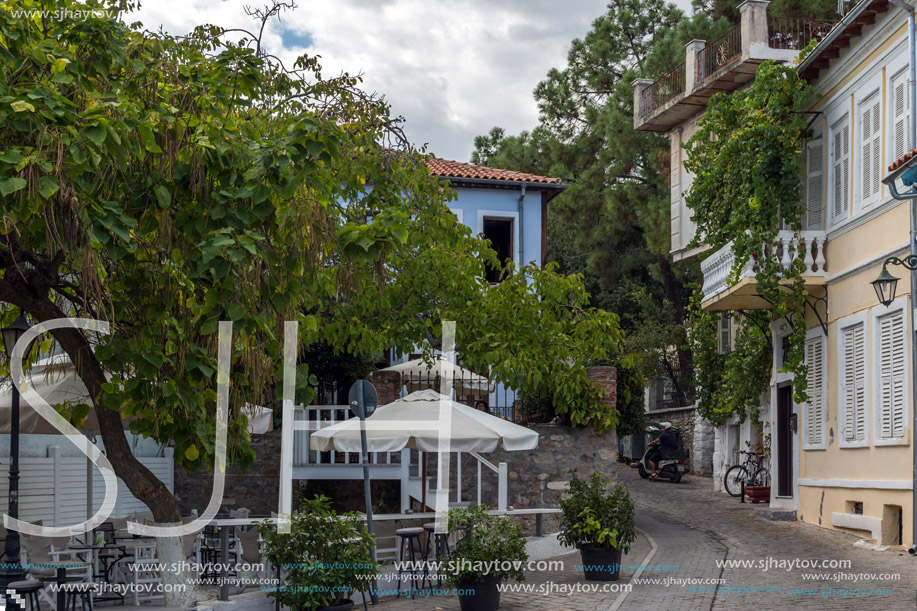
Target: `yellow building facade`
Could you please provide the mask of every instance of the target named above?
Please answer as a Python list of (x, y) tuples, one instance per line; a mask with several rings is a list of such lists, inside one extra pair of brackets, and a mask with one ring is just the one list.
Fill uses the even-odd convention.
[[(672, 149), (672, 251), (675, 261), (701, 259), (705, 309), (724, 311), (767, 308), (756, 294), (754, 272), (749, 263), (736, 283), (728, 275), (736, 264), (729, 245), (714, 253), (687, 247), (695, 232), (683, 197), (692, 180), (684, 168), (682, 145), (689, 139), (712, 91), (748, 87), (760, 62), (770, 58), (793, 65), (815, 90), (808, 112), (812, 134), (803, 151), (800, 177), (808, 209), (802, 233), (781, 232), (772, 253), (805, 252), (809, 304), (794, 318), (807, 326), (808, 404), (794, 405), (791, 396), (792, 377), (779, 371), (790, 323), (782, 320), (771, 323), (775, 350), (771, 392), (761, 400), (761, 414), (771, 436), (771, 507), (793, 512), (800, 521), (847, 531), (885, 545), (899, 545), (913, 541), (913, 491), (911, 359), (912, 349), (909, 273), (901, 267), (888, 269), (899, 278), (897, 298), (889, 307), (880, 304), (870, 283), (877, 277), (886, 258), (909, 253), (909, 202), (894, 199), (883, 181), (890, 164), (916, 146), (910, 140), (909, 73), (906, 12), (882, 0), (863, 0), (835, 25), (818, 29), (819, 46), (797, 64), (798, 50), (786, 42), (818, 28), (813, 24), (801, 33), (766, 15), (767, 2), (747, 2), (740, 7), (741, 50), (722, 53), (724, 41), (693, 41), (688, 46), (685, 86), (664, 88), (665, 80), (635, 82), (635, 127), (669, 134)], [(709, 48), (725, 61), (714, 69), (698, 67), (697, 56)], [(724, 467), (737, 460), (731, 445), (718, 454)]]

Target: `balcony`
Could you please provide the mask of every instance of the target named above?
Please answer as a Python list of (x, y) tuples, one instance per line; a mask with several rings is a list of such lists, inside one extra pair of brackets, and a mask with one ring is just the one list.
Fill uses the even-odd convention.
[(746, 261), (737, 275), (732, 274), (736, 264), (732, 241), (700, 263), (704, 279), (702, 308), (709, 310), (753, 310), (772, 309), (772, 305), (758, 295), (756, 278), (758, 257), (772, 257), (777, 260), (781, 271), (789, 270), (797, 259), (803, 258), (805, 267), (803, 275), (807, 287), (824, 285), (827, 265), (826, 256), (826, 233), (822, 231), (802, 231), (797, 234), (792, 231), (779, 231), (774, 243), (762, 247), (761, 254)]
[(746, 0), (740, 7), (740, 23), (718, 39), (711, 42), (693, 40), (686, 45), (686, 62), (655, 81), (640, 79), (634, 81), (635, 95), (634, 125), (637, 130), (667, 132), (705, 109), (710, 98), (716, 93), (736, 90), (753, 78), (758, 65), (767, 60), (786, 62), (794, 60), (802, 49), (813, 39), (821, 40), (835, 26), (833, 21), (767, 17), (767, 0)]

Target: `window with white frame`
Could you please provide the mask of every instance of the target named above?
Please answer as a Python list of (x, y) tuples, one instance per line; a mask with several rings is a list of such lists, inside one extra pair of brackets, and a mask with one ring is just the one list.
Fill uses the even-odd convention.
[(823, 207), (824, 203), (823, 188), (824, 140), (819, 136), (807, 143), (805, 195), (806, 210), (803, 219), (803, 228), (809, 230), (823, 230)]
[(867, 96), (860, 104), (859, 147), (858, 152), (862, 153), (859, 162), (859, 193), (861, 200), (860, 205), (865, 208), (876, 201), (880, 195), (881, 173), (881, 98), (878, 89)]
[(803, 440), (804, 449), (826, 449), (825, 426), (825, 382), (826, 378), (825, 355), (825, 338), (819, 326), (809, 332), (805, 346), (805, 360), (807, 368), (807, 390), (808, 400), (804, 419), (805, 432)]
[(867, 367), (866, 344), (866, 324), (865, 315), (851, 316), (841, 327), (838, 350), (840, 387), (838, 416), (840, 432), (839, 445), (843, 447), (855, 447), (868, 445), (867, 428)]
[(909, 143), (910, 137), (910, 115), (909, 111), (910, 99), (910, 89), (908, 85), (908, 69), (905, 67), (897, 72), (891, 79), (889, 106), (892, 123), (891, 136), (891, 160), (896, 160), (911, 150), (913, 146)]
[(908, 381), (907, 326), (905, 315), (906, 298), (899, 298), (888, 308), (874, 308), (875, 362), (875, 442), (880, 445), (906, 442)]
[(730, 352), (732, 348), (732, 312), (721, 312), (718, 328), (718, 354), (726, 354)]
[(831, 175), (831, 223), (836, 224), (848, 218), (850, 207), (850, 126), (849, 115), (845, 114), (842, 118), (833, 124), (830, 131), (829, 152)]

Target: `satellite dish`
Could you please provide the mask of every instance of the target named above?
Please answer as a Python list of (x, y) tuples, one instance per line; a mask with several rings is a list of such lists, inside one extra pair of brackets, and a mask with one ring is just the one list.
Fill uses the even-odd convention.
[(355, 382), (350, 388), (348, 398), (350, 409), (354, 416), (362, 418), (367, 418), (373, 414), (378, 404), (378, 399), (376, 390), (372, 384), (367, 380), (363, 379)]

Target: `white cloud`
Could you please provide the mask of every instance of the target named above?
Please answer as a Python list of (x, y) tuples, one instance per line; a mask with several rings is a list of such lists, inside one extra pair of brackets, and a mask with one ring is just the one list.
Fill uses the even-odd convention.
[[(431, 151), (442, 157), (467, 161), (473, 149), (473, 139), (498, 124), (512, 134), (537, 125), (537, 107), (531, 92), (551, 67), (563, 67), (571, 39), (584, 36), (593, 21), (605, 11), (606, 0), (400, 0), (314, 0), (282, 15), (282, 22), (269, 25), (264, 45), (287, 62), (304, 51), (321, 56), (326, 75), (344, 71), (364, 74), (364, 88), (385, 95), (395, 114), (405, 116), (407, 133), (418, 145), (429, 142)], [(244, 14), (243, 5), (263, 6), (258, 0), (147, 0), (135, 16), (148, 28), (181, 35), (200, 23), (251, 29), (254, 23)], [(311, 42), (308, 49), (298, 48)]]

